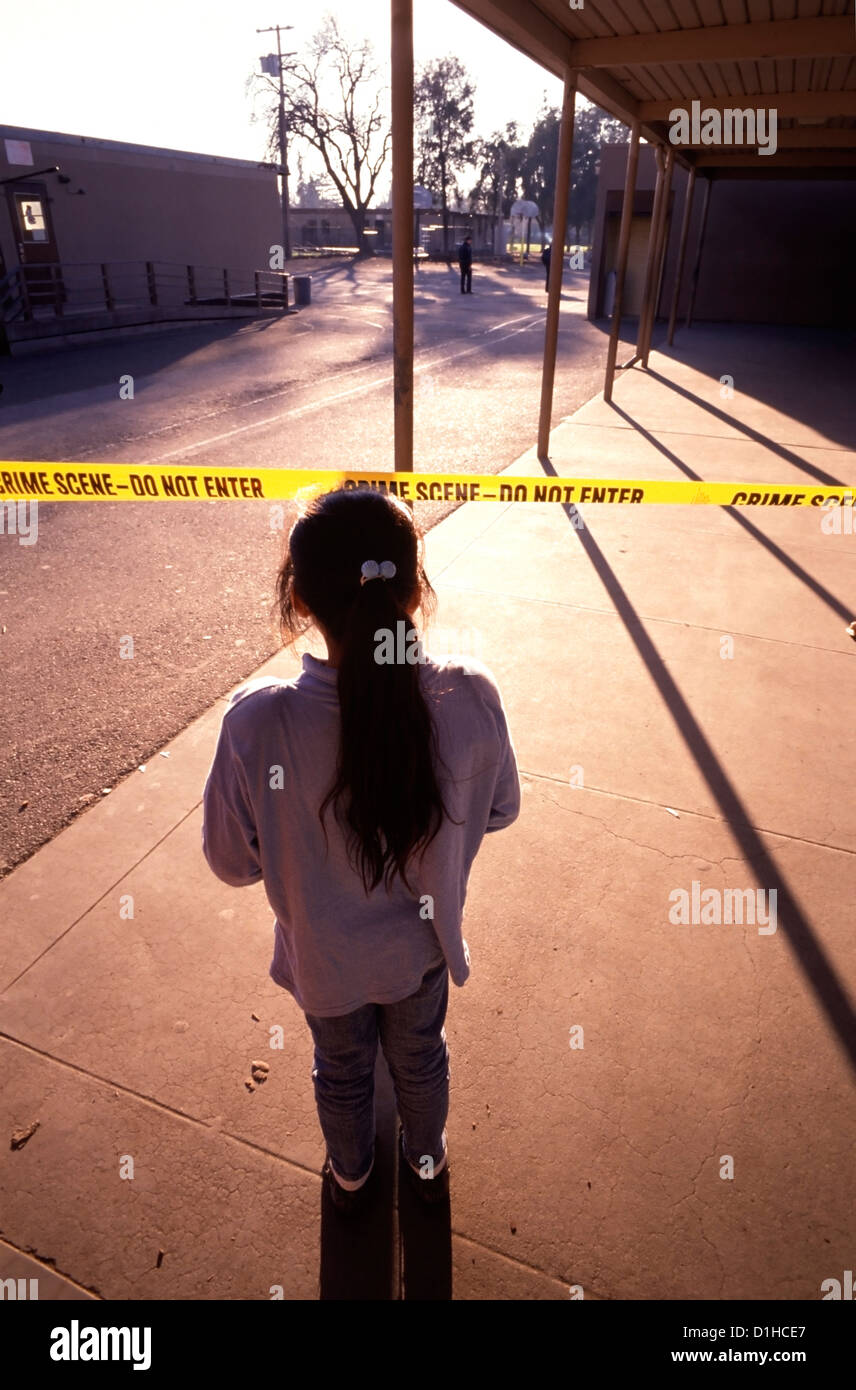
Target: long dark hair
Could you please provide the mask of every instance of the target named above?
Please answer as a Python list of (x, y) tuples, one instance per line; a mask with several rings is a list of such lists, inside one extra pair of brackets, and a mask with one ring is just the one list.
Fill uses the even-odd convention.
[[(293, 526), (277, 581), (277, 599), (282, 633), (287, 643), (296, 639), (317, 620), (339, 647), (338, 681), (341, 727), (336, 777), (318, 812), (326, 837), (325, 814), (331, 803), (349, 841), (349, 853), (368, 893), (383, 881), (388, 889), (396, 873), (410, 892), (406, 869), (411, 856), (425, 850), (439, 830), (445, 811), (435, 769), (436, 743), (432, 717), (420, 684), (420, 662), (379, 662), (377, 632), (383, 630), (415, 641), (409, 607), (429, 616), (437, 601), (422, 564), (422, 536), (408, 507), (393, 496), (360, 488), (331, 491), (314, 499)], [(362, 564), (367, 561), (395, 564), (394, 578), (376, 578), (361, 584)], [(295, 600), (301, 600), (312, 616), (300, 615)]]

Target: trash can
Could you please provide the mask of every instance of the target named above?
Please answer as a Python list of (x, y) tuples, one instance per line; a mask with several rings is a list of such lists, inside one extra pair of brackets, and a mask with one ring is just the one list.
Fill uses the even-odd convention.
[(294, 298), (295, 306), (308, 306), (311, 302), (311, 276), (307, 275), (299, 275), (293, 277), (294, 289)]

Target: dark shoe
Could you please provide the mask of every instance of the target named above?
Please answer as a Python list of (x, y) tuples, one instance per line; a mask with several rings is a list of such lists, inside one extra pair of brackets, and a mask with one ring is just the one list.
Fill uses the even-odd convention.
[(448, 1157), (442, 1170), (433, 1178), (423, 1178), (411, 1165), (407, 1158), (404, 1147), (403, 1130), (399, 1127), (399, 1149), (401, 1161), (400, 1166), (406, 1174), (411, 1188), (419, 1199), (427, 1205), (435, 1205), (448, 1201), (450, 1189)]
[(327, 1155), (322, 1171), (322, 1178), (335, 1209), (342, 1215), (351, 1215), (364, 1210), (371, 1201), (376, 1170), (374, 1166), (365, 1183), (358, 1189), (351, 1191), (344, 1188), (338, 1183), (331, 1168), (329, 1155)]

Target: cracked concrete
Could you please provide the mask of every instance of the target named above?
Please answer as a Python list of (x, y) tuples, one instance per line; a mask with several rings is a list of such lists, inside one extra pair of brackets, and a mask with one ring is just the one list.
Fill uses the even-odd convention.
[[(439, 626), (477, 633), (503, 691), (524, 781), (523, 813), (514, 828), (487, 839), (472, 876), (466, 922), (473, 976), (450, 1000), (453, 1274), (456, 1299), (567, 1299), (572, 1285), (599, 1299), (818, 1299), (822, 1281), (852, 1267), (854, 1224), (850, 1178), (856, 1123), (848, 1048), (853, 1022), (828, 987), (830, 977), (851, 1002), (856, 978), (852, 897), (856, 826), (851, 689), (856, 653), (838, 609), (856, 598), (856, 536), (823, 534), (811, 510), (744, 512), (754, 532), (719, 508), (581, 507), (598, 561), (559, 507), (471, 505), (450, 515), (428, 535), (427, 566), (440, 598)], [(41, 1121), (22, 1150), (0, 1144), (0, 1279), (42, 1269), (46, 1297), (261, 1299), (279, 1284), (289, 1300), (318, 1298), (321, 1139), (314, 1111), (309, 1030), (292, 999), (268, 980), (272, 918), (261, 887), (231, 891), (212, 877), (200, 854), (201, 794), (224, 706), (221, 700), (148, 763), (0, 884), (0, 1114), (8, 1132)], [(611, 410), (598, 398), (554, 431), (551, 458), (560, 475), (675, 477), (679, 458), (705, 477), (788, 481), (806, 467), (854, 480), (856, 457), (838, 427), (791, 417), (763, 392), (735, 395), (731, 422), (710, 411), (724, 349), (737, 384), (750, 370), (739, 329), (691, 334), (685, 362), (653, 353), (654, 374), (624, 373)], [(788, 904), (771, 936), (750, 925), (673, 925), (669, 893), (696, 880), (707, 889), (786, 887)], [(267, 1082), (250, 1095), (242, 1083), (259, 1056), (270, 1064)], [(614, 605), (603, 566), (618, 580), (637, 619)], [(291, 675), (296, 658), (281, 653), (262, 670)], [(720, 637), (731, 635), (734, 657), (720, 657)], [(538, 471), (529, 453), (510, 472)]]

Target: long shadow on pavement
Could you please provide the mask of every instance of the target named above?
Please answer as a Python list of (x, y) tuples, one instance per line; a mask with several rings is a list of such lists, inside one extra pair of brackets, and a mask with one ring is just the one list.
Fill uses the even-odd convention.
[(431, 1207), (424, 1203), (413, 1192), (403, 1168), (405, 1161), (399, 1152), (398, 1201), (402, 1296), (407, 1301), (448, 1301), (452, 1299), (451, 1216), (450, 1199)]
[(815, 467), (798, 454), (737, 419), (734, 415), (722, 410), (654, 370), (648, 367), (647, 375), (728, 425), (744, 434), (750, 439), (778, 457), (811, 476), (820, 483), (831, 486), (845, 486), (840, 480), (820, 469)]
[[(432, 1208), (425, 1206), (411, 1190), (397, 1164), (401, 1161), (397, 1141), (398, 1123), (393, 1086), (383, 1054), (379, 1048), (375, 1071), (376, 1151), (372, 1178), (375, 1194), (370, 1206), (355, 1216), (343, 1217), (337, 1212), (322, 1182), (320, 1277), (320, 1301), (451, 1300), (451, 1221), (449, 1201)], [(398, 1193), (398, 1220), (396, 1224), (396, 1188)]]
[(394, 1211), (394, 1193), (397, 1120), (392, 1082), (382, 1052), (378, 1049), (375, 1071), (375, 1105), (376, 1127), (375, 1167), (371, 1180), (374, 1188), (374, 1198), (364, 1211), (343, 1216), (337, 1212), (327, 1191), (326, 1184), (322, 1183), (320, 1274), (320, 1301), (383, 1301), (398, 1297), (398, 1283)]
[[(626, 593), (588, 529), (577, 529), (578, 514), (573, 504), (562, 504), (576, 535), (612, 601), (616, 611), (665, 703), (689, 752), (707, 784), (746, 861), (753, 866), (764, 887), (777, 890), (778, 922), (782, 925), (790, 947), (854, 1070), (856, 1070), (856, 1016), (849, 998), (800, 904), (756, 831), (737, 792), (660, 655)], [(539, 460), (549, 476), (560, 477), (548, 458)]]
[[(688, 332), (682, 327), (672, 346), (667, 343), (667, 325), (660, 320), (653, 333), (652, 348), (668, 360), (697, 371), (719, 386), (721, 369), (729, 367), (736, 383), (734, 392), (762, 403), (775, 411), (808, 426), (848, 450), (855, 448), (852, 402), (852, 372), (847, 372), (856, 347), (856, 334), (849, 328), (700, 321)], [(728, 423), (788, 458), (782, 447), (753, 432), (730, 415), (663, 376), (649, 365), (647, 374)], [(637, 321), (630, 319), (623, 324), (622, 339), (636, 342), (638, 335)], [(602, 318), (591, 322), (606, 338), (610, 332), (610, 321)], [(812, 388), (811, 376), (823, 381), (822, 391)], [(805, 461), (796, 457), (789, 460), (806, 469)]]
[[(723, 507), (722, 509), (809, 589), (839, 616), (848, 622), (852, 619), (853, 606), (844, 604), (801, 566), (778, 545), (743, 515), (739, 508)], [(706, 481), (622, 408), (611, 402), (611, 408), (631, 425), (636, 432), (661, 453), (686, 476), (695, 481)], [(836, 480), (829, 480), (830, 485), (838, 485)]]

